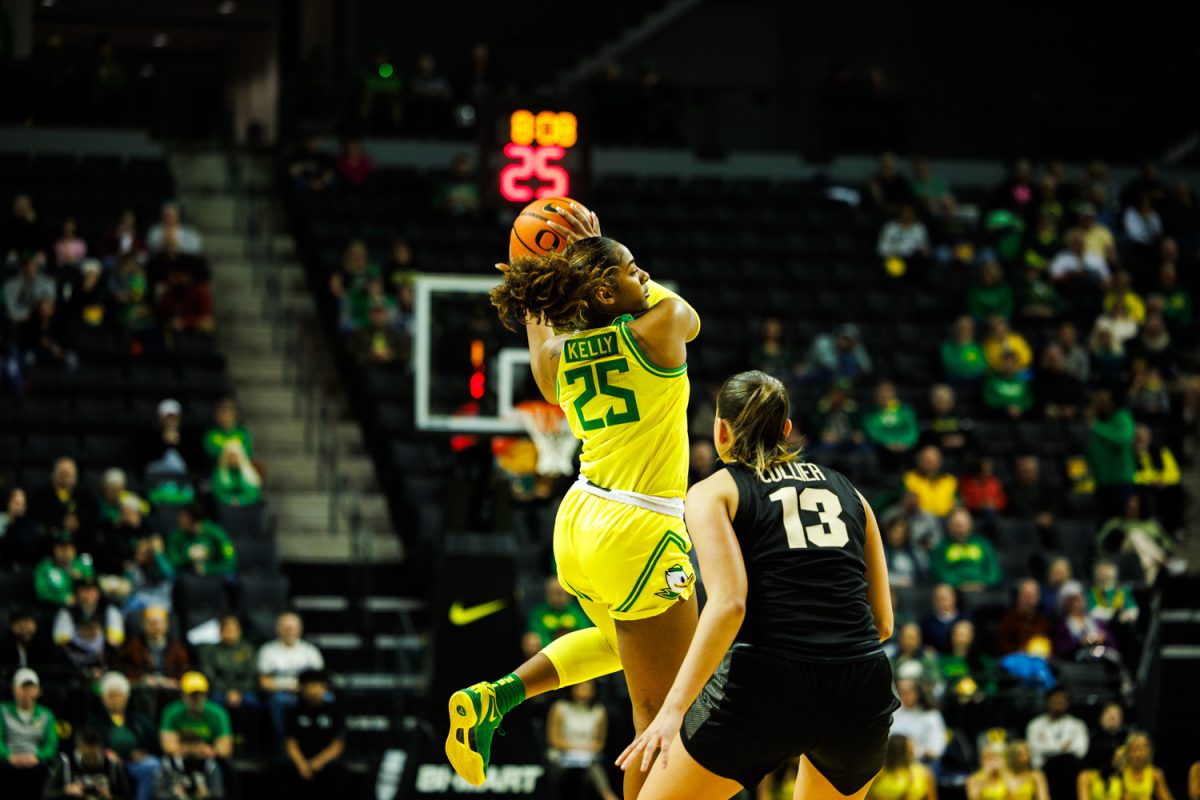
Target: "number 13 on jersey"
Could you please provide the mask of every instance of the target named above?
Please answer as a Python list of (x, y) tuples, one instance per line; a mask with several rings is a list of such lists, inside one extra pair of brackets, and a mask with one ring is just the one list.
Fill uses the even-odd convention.
[[(840, 517), (843, 508), (837, 495), (832, 490), (816, 487), (810, 487), (798, 491), (792, 487), (783, 487), (771, 494), (770, 499), (781, 504), (785, 529), (790, 549), (806, 548), (811, 544), (817, 547), (844, 547), (849, 541), (848, 529)], [(818, 514), (819, 524), (804, 526), (799, 517), (800, 510)]]

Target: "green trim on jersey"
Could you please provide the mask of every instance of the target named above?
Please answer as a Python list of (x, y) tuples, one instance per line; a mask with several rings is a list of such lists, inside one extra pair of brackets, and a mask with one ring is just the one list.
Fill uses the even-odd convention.
[(686, 553), (690, 549), (686, 541), (678, 534), (672, 531), (667, 531), (652, 552), (630, 594), (620, 605), (613, 609), (616, 613), (623, 613), (629, 610), (641, 594), (650, 578), (659, 559), (668, 545), (673, 542)]
[(621, 335), (623, 340), (640, 365), (648, 372), (658, 377), (667, 378), (679, 377), (687, 372), (687, 362), (676, 368), (665, 368), (655, 365), (643, 352), (632, 334), (627, 328), (626, 318), (622, 317), (617, 320), (616, 326)]

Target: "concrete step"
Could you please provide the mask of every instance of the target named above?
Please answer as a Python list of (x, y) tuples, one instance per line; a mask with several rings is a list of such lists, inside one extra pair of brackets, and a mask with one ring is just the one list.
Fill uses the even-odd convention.
[(256, 358), (282, 357), (273, 346), (271, 337), (254, 337), (238, 335), (235, 330), (231, 332), (224, 330), (218, 325), (218, 329), (216, 338), (219, 346), (225, 354), (235, 353), (252, 356)]
[(253, 385), (281, 385), (284, 381), (283, 356), (269, 356), (245, 353), (232, 348), (227, 364), (227, 368), (231, 378), (238, 386)]
[(234, 325), (240, 325), (243, 321), (249, 323), (262, 322), (265, 312), (269, 311), (296, 320), (311, 319), (314, 315), (312, 298), (307, 294), (289, 291), (273, 294), (268, 300), (262, 288), (234, 287), (214, 285), (214, 295), (222, 299), (213, 311), (217, 322), (224, 320)]
[(259, 317), (240, 316), (233, 323), (226, 332), (231, 340), (238, 341), (249, 339), (256, 340), (269, 340), (273, 329), (273, 324)]
[[(271, 441), (286, 440), (290, 438), (303, 438), (304, 428), (302, 421), (283, 417), (277, 416), (254, 420), (254, 432), (256, 440)], [(344, 443), (352, 443), (361, 442), (362, 436), (358, 424), (353, 420), (340, 420), (336, 421), (338, 439)]]
[(292, 413), (294, 398), (294, 391), (290, 388), (279, 386), (243, 386), (238, 389), (239, 405), (244, 408), (247, 419), (267, 418), (283, 416), (289, 418)]
[[(240, 259), (248, 258), (246, 237), (241, 232), (223, 229), (202, 230), (205, 243), (206, 255), (213, 261), (227, 258)], [(275, 257), (287, 261), (293, 261), (295, 254), (295, 246), (290, 236), (283, 234), (279, 234), (274, 237), (273, 246)]]
[(238, 229), (237, 204), (232, 197), (220, 194), (185, 194), (185, 207), (188, 220), (203, 231), (220, 232), (234, 232)]
[[(319, 492), (317, 479), (318, 467), (314, 456), (286, 455), (271, 454), (269, 459), (263, 458), (269, 470), (267, 484), (268, 492)], [(343, 458), (339, 463), (338, 473), (345, 490), (359, 492), (378, 492), (378, 486), (373, 465), (367, 458)]]
[[(275, 499), (280, 518), (289, 517), (311, 517), (328, 516), (329, 511), (330, 495), (325, 492), (312, 492), (291, 491), (277, 493)], [(365, 519), (387, 518), (387, 507), (386, 500), (382, 494), (369, 493), (356, 496), (357, 503)], [(342, 496), (343, 510), (348, 507), (349, 498)]]
[[(282, 542), (286, 535), (310, 537), (314, 539), (323, 539), (346, 535), (349, 530), (348, 520), (344, 517), (340, 518), (335, 533), (331, 535), (330, 519), (326, 516), (301, 516), (281, 512), (276, 518), (276, 529), (279, 533), (278, 541)], [(364, 517), (360, 531), (365, 535), (376, 537), (393, 535), (389, 521), (385, 518), (370, 518)], [(280, 557), (288, 560), (288, 555), (281, 552)]]
[(229, 173), (227, 160), (223, 152), (175, 152), (170, 159), (170, 166), (177, 185), (185, 193), (189, 190), (224, 190), (228, 185), (228, 177)]
[[(345, 533), (330, 536), (327, 532), (287, 531), (280, 527), (277, 539), (278, 556), (283, 560), (300, 562), (339, 563), (360, 559), (363, 554), (354, 552), (351, 537)], [(389, 533), (375, 534), (369, 541), (370, 559), (373, 563), (394, 563), (403, 560), (403, 550), (399, 538)]]

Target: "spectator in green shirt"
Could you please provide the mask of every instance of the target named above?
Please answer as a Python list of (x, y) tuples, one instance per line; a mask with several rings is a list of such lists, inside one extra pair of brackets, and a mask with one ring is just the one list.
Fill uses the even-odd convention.
[(211, 483), (212, 492), (217, 502), (222, 505), (243, 507), (257, 505), (261, 500), (261, 477), (242, 448), (241, 442), (236, 439), (229, 439), (223, 447), (220, 459), (212, 474)]
[(1135, 424), (1130, 410), (1116, 407), (1111, 391), (1102, 388), (1093, 394), (1090, 412), (1092, 420), (1089, 439), (1088, 464), (1095, 483), (1095, 506), (1097, 519), (1103, 522), (1122, 514), (1126, 500), (1132, 490), (1136, 468), (1134, 450)]
[(880, 450), (881, 462), (885, 469), (899, 464), (918, 442), (920, 435), (920, 428), (916, 413), (912, 407), (898, 399), (894, 385), (886, 381), (877, 385), (875, 393), (875, 407), (864, 416), (862, 428), (868, 440)]
[(259, 708), (255, 691), (257, 687), (256, 649), (243, 638), (242, 627), (237, 615), (229, 614), (220, 619), (220, 639), (219, 643), (203, 646), (199, 651), (199, 663), (202, 671), (211, 678), (211, 683), (217, 702), (230, 709), (240, 709), (244, 704)]
[(226, 532), (219, 525), (203, 518), (199, 505), (192, 504), (181, 508), (178, 513), (178, 527), (170, 533), (166, 545), (167, 557), (176, 571), (227, 576), (235, 573), (237, 566), (236, 551)]
[(532, 609), (528, 618), (528, 630), (538, 636), (543, 647), (564, 634), (592, 626), (592, 624), (575, 599), (562, 587), (557, 578), (552, 577), (546, 580), (544, 601)]
[[(1194, 316), (1192, 293), (1178, 285), (1177, 270), (1173, 260), (1165, 262), (1160, 268), (1158, 293), (1164, 298), (1163, 314), (1173, 333), (1177, 334), (1191, 327)], [(1174, 248), (1174, 240), (1165, 240), (1163, 244), (1164, 251), (1169, 241)]]
[(1011, 318), (1014, 307), (1014, 295), (1012, 289), (1004, 280), (1004, 275), (998, 263), (989, 260), (980, 267), (977, 278), (968, 291), (967, 296), (967, 305), (969, 313), (977, 320), (984, 320), (996, 316)]
[(1022, 417), (1033, 406), (1033, 396), (1028, 379), (1019, 370), (1016, 355), (1007, 351), (1002, 357), (1003, 368), (1000, 372), (990, 374), (984, 382), (983, 399), (986, 406), (993, 411), (1015, 419)]
[(233, 397), (227, 395), (219, 401), (214, 410), (214, 426), (204, 433), (203, 450), (211, 465), (216, 465), (219, 460), (226, 442), (235, 439), (240, 441), (246, 456), (253, 459), (253, 448), (251, 434), (238, 420), (237, 404)]
[(46, 779), (51, 762), (56, 758), (59, 744), (55, 714), (37, 703), (40, 693), (40, 681), (36, 672), (28, 668), (19, 668), (13, 676), (13, 701), (0, 704), (0, 792), (4, 797), (23, 798), (41, 797), (42, 786)]
[(987, 371), (987, 361), (982, 348), (975, 337), (975, 324), (970, 316), (966, 315), (958, 318), (954, 324), (950, 338), (942, 342), (940, 347), (941, 361), (948, 381), (953, 384), (974, 383), (982, 379)]
[(926, 212), (934, 214), (938, 213), (942, 207), (945, 200), (952, 196), (947, 183), (944, 179), (933, 172), (931, 164), (927, 158), (916, 158), (913, 163), (913, 170), (912, 191), (918, 201), (923, 205)]
[(232, 730), (228, 713), (220, 706), (208, 699), (207, 694), (209, 687), (207, 679), (202, 673), (193, 671), (183, 674), (180, 683), (183, 698), (169, 705), (164, 709), (160, 726), (160, 742), (163, 753), (169, 756), (180, 755), (180, 734), (184, 731), (193, 731), (208, 747), (208, 757), (230, 758), (233, 752)]
[(160, 762), (155, 754), (159, 747), (157, 732), (152, 721), (139, 713), (128, 708), (131, 688), (128, 679), (120, 673), (114, 671), (104, 675), (100, 682), (102, 710), (91, 723), (100, 734), (106, 747), (118, 755), (124, 763), (134, 785), (137, 800), (149, 800), (153, 797), (155, 781), (160, 768)]
[(51, 556), (39, 563), (34, 572), (34, 586), (37, 597), (40, 602), (57, 608), (74, 606), (76, 601), (74, 590), (75, 582), (82, 580), (94, 580), (95, 572), (89, 556), (78, 556), (73, 539), (68, 532), (60, 532), (55, 539)]
[(995, 551), (990, 541), (973, 532), (973, 518), (966, 508), (959, 506), (954, 509), (947, 518), (946, 524), (947, 538), (936, 546), (931, 555), (931, 567), (935, 580), (946, 583), (962, 591), (979, 591), (999, 585), (1002, 576)]
[(976, 645), (975, 627), (972, 621), (963, 619), (955, 623), (951, 629), (950, 650), (937, 656), (938, 671), (944, 683), (947, 697), (956, 697), (962, 702), (994, 695), (997, 690), (997, 666), (995, 660), (981, 652)]

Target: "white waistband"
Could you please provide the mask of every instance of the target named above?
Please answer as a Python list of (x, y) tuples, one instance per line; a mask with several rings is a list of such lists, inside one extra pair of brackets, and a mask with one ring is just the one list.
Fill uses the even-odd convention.
[(588, 481), (584, 476), (580, 475), (574, 487), (580, 490), (599, 497), (641, 508), (645, 510), (670, 516), (680, 519), (684, 519), (684, 500), (680, 498), (666, 498), (619, 490), (605, 489), (597, 486)]

